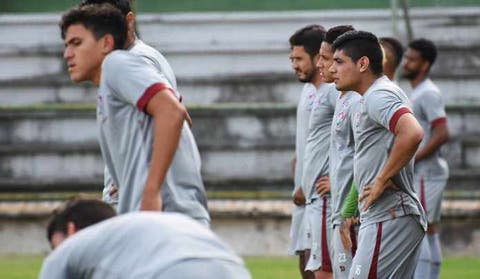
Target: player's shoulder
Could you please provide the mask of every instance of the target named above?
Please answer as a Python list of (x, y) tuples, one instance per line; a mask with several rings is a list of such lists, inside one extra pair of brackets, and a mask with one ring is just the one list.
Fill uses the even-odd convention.
[(126, 65), (127, 65), (135, 61), (135, 55), (125, 50), (114, 50), (106, 56), (102, 64), (102, 68), (106, 73), (115, 72)]
[(441, 92), (439, 88), (429, 79), (427, 79), (418, 85), (415, 91), (416, 95), (420, 98), (424, 98), (428, 99), (433, 98), (441, 98)]

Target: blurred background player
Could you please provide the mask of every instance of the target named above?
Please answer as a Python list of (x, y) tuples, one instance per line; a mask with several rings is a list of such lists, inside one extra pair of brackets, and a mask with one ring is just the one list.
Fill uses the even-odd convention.
[(401, 64), (404, 50), (402, 45), (400, 41), (395, 38), (391, 37), (383, 37), (379, 39), (379, 40), (385, 55), (383, 62), (383, 66), (384, 74), (392, 81), (394, 81), (398, 67)]
[(197, 146), (187, 123), (188, 113), (169, 81), (148, 59), (123, 49), (127, 38), (127, 22), (125, 17), (118, 9), (108, 4), (101, 5), (87, 5), (71, 10), (62, 17), (61, 28), (65, 44), (64, 58), (67, 62), (70, 76), (73, 82), (91, 81), (98, 87), (97, 122), (99, 126), (99, 136), (102, 155), (114, 184), (119, 188), (118, 212), (122, 213), (138, 210), (157, 210), (166, 209), (188, 215), (208, 226), (210, 219), (206, 205), (206, 196), (200, 172), (200, 163)]
[(299, 267), (303, 278), (313, 278), (313, 273), (309, 271), (305, 271), (305, 266), (310, 254), (310, 250), (311, 244), (307, 238), (305, 212), (305, 196), (302, 190), (301, 183), (304, 161), (304, 151), (308, 135), (309, 121), (314, 101), (320, 82), (320, 78), (316, 65), (318, 58), (318, 49), (319, 43), (323, 38), (324, 28), (318, 25), (309, 25), (297, 31), (291, 36), (289, 40), (291, 51), (289, 56), (292, 66), (300, 82), (305, 83), (301, 93), (299, 102), (297, 108), (297, 121), (296, 134), (295, 157), (293, 161), (294, 181), (292, 217), (291, 231), (290, 232), (291, 240), (289, 249), (290, 253), (296, 253), (299, 257)]
[[(363, 31), (350, 31), (338, 37), (332, 46), (335, 50), (333, 63), (330, 70), (333, 75), (337, 89), (341, 91), (355, 91), (362, 95), (358, 111), (354, 119), (354, 136), (355, 144), (354, 177), (359, 193), (360, 225), (357, 251), (352, 263), (349, 278), (412, 278), (420, 250), (420, 244), (424, 236), (426, 227), (426, 217), (413, 186), (413, 158), (423, 135), (422, 128), (410, 111), (408, 98), (400, 88), (383, 75), (382, 58), (382, 51), (376, 35)], [(389, 187), (389, 179), (395, 183), (396, 189)]]
[[(351, 266), (352, 259), (355, 254), (355, 245), (345, 248), (341, 240), (340, 227), (343, 222), (342, 213), (344, 202), (352, 186), (353, 178), (354, 141), (352, 124), (353, 110), (360, 98), (359, 94), (352, 91), (346, 92), (337, 92), (337, 100), (331, 128), (330, 157), (329, 160), (330, 169), (329, 171), (332, 215), (332, 234), (331, 253), (333, 278), (348, 278), (348, 274)], [(354, 30), (353, 26), (347, 25), (331, 27), (327, 32), (324, 40), (319, 51), (320, 57), (317, 64), (323, 80), (331, 86), (335, 87), (333, 75), (328, 71), (333, 62), (333, 54), (332, 45), (336, 38), (346, 32)], [(355, 234), (352, 230), (350, 234), (347, 236), (351, 238), (351, 243), (356, 243), (356, 238)]]
[(424, 137), (415, 157), (414, 180), (417, 193), (428, 216), (428, 227), (427, 234), (422, 244), (422, 250), (414, 278), (439, 278), (440, 268), (442, 257), (437, 226), (440, 221), (442, 196), (449, 176), (448, 162), (441, 156), (440, 147), (448, 141), (449, 135), (444, 101), (441, 92), (429, 77), (430, 70), (436, 59), (437, 51), (434, 43), (426, 39), (416, 39), (409, 44), (403, 59), (403, 76), (408, 79), (413, 90), (410, 96), (414, 114), (424, 130)]
[(66, 278), (73, 279), (108, 278), (137, 278), (202, 279), (246, 279), (251, 278), (241, 259), (212, 232), (191, 218), (177, 213), (139, 212), (125, 214), (115, 217), (115, 210), (102, 201), (91, 199), (75, 199), (68, 202), (54, 213), (48, 225), (47, 232), (48, 239), (54, 250), (44, 261), (39, 279)]

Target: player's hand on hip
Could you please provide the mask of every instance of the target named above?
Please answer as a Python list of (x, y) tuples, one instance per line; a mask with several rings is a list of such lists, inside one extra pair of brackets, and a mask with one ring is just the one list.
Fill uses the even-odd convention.
[(293, 199), (293, 203), (298, 206), (304, 206), (306, 202), (306, 199), (304, 195), (303, 191), (301, 187), (300, 187), (294, 192)]
[(315, 184), (315, 189), (318, 195), (321, 196), (326, 194), (330, 192), (330, 184), (329, 177), (327, 176), (323, 176), (319, 178)]
[(362, 208), (363, 211), (367, 210), (383, 193), (388, 185), (388, 184), (377, 178), (373, 184), (365, 186), (362, 193), (359, 198), (359, 203), (365, 200), (365, 202)]

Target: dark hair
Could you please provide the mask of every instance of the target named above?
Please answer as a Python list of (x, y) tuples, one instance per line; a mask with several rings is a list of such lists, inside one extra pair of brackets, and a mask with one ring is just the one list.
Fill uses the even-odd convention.
[(62, 232), (67, 235), (67, 225), (69, 222), (73, 222), (77, 230), (79, 230), (112, 217), (116, 215), (115, 210), (109, 205), (102, 201), (95, 199), (89, 199), (76, 197), (70, 200), (55, 210), (47, 225), (47, 237), (50, 242), (54, 232)]
[(356, 63), (360, 58), (364, 56), (368, 57), (369, 61), (369, 67), (373, 74), (378, 75), (383, 72), (383, 54), (380, 45), (376, 36), (372, 33), (364, 31), (348, 31), (336, 39), (331, 47), (335, 50), (343, 50), (345, 54), (351, 58)]
[(318, 54), (321, 44), (325, 37), (326, 32), (324, 27), (320, 25), (310, 25), (296, 31), (290, 38), (289, 41), (291, 48), (295, 46), (303, 46), (305, 50), (311, 58)]
[(332, 45), (335, 40), (341, 35), (349, 31), (351, 31), (356, 30), (350, 25), (340, 25), (330, 28), (326, 33), (325, 38), (325, 42), (326, 42), (331, 45)]
[(66, 31), (71, 25), (78, 24), (82, 24), (87, 29), (91, 31), (97, 40), (110, 33), (114, 38), (114, 49), (123, 49), (125, 44), (128, 30), (127, 23), (125, 17), (120, 10), (109, 4), (102, 4), (100, 5), (86, 5), (69, 10), (63, 15), (59, 25), (60, 25), (62, 39), (65, 39)]
[(86, 5), (101, 4), (109, 3), (117, 8), (122, 12), (124, 16), (128, 14), (130, 12), (132, 12), (130, 0), (82, 0), (82, 1), (79, 5), (79, 7), (82, 7)]
[(431, 41), (427, 39), (423, 38), (419, 39), (417, 39), (410, 42), (408, 46), (410, 48), (415, 50), (419, 52), (422, 58), (426, 60), (430, 63), (430, 66), (432, 66), (436, 59), (437, 55), (437, 50), (435, 44)]
[(404, 49), (401, 43), (398, 39), (391, 37), (383, 37), (379, 39), (381, 44), (386, 44), (393, 50), (395, 59), (395, 64), (394, 62), (395, 68), (397, 68), (401, 61), (403, 56)]

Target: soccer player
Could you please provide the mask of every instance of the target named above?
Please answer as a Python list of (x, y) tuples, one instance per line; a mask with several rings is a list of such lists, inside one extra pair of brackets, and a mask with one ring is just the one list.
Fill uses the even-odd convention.
[(47, 237), (54, 250), (44, 261), (40, 274), (39, 279), (66, 278), (73, 279), (108, 278), (145, 278), (194, 279), (244, 279), (251, 278), (242, 260), (211, 231), (187, 216), (176, 213), (144, 212), (133, 212), (115, 217), (115, 210), (102, 201), (89, 199), (75, 199), (68, 202), (52, 216), (47, 228)]
[(439, 278), (440, 266), (442, 258), (437, 225), (440, 220), (442, 195), (445, 188), (449, 173), (447, 161), (440, 155), (440, 147), (448, 140), (449, 136), (445, 107), (441, 92), (429, 77), (430, 70), (436, 59), (437, 51), (434, 43), (426, 39), (416, 39), (409, 44), (403, 60), (403, 76), (409, 80), (413, 90), (410, 96), (414, 114), (424, 131), (425, 135), (417, 153), (415, 157), (414, 182), (417, 193), (428, 216), (428, 226), (427, 235), (422, 244), (422, 250), (415, 274), (415, 278)]
[[(314, 272), (316, 278), (331, 278), (332, 274), (330, 257), (331, 219), (330, 201), (329, 168), (329, 155), (331, 126), (338, 93), (332, 86), (323, 82), (318, 69), (313, 83), (317, 88), (316, 98), (314, 98), (309, 123), (308, 135), (304, 152), (303, 174), (301, 182), (302, 190), (306, 198), (306, 208), (305, 214), (308, 223), (307, 234), (309, 240), (311, 244), (311, 253), (307, 264), (306, 269)], [(318, 39), (317, 43), (314, 54), (318, 59), (320, 47), (323, 40)]]
[[(336, 39), (334, 43), (334, 62), (330, 68), (334, 78), (337, 89), (341, 91), (355, 91), (362, 95), (359, 107), (353, 121), (355, 147), (354, 170), (354, 179), (359, 193), (360, 225), (357, 251), (352, 263), (349, 278), (412, 278), (420, 249), (420, 245), (426, 229), (426, 217), (413, 187), (413, 157), (423, 137), (422, 128), (411, 112), (408, 99), (400, 88), (383, 75), (382, 62), (382, 51), (376, 35), (363, 31), (349, 31)], [(388, 182), (391, 178), (396, 188), (389, 187)]]
[(304, 151), (308, 134), (309, 121), (314, 99), (317, 93), (317, 89), (320, 84), (320, 78), (316, 65), (318, 58), (318, 50), (320, 43), (323, 39), (325, 32), (324, 27), (317, 25), (311, 25), (300, 29), (293, 34), (289, 40), (291, 51), (289, 56), (292, 66), (295, 71), (299, 81), (305, 83), (303, 88), (297, 108), (297, 117), (296, 138), (294, 168), (294, 185), (293, 196), (292, 221), (290, 234), (291, 240), (289, 249), (290, 253), (294, 253), (299, 255), (299, 267), (303, 278), (313, 278), (313, 273), (305, 270), (306, 262), (310, 255), (310, 249), (311, 245), (307, 238), (305, 214), (305, 197), (301, 187), (301, 180), (303, 172), (304, 158)]
[[(349, 90), (345, 92), (337, 92), (337, 100), (331, 128), (330, 155), (330, 169), (329, 173), (330, 181), (332, 216), (332, 227), (333, 231), (331, 248), (333, 278), (348, 278), (348, 274), (351, 266), (352, 259), (355, 254), (354, 250), (347, 251), (341, 240), (340, 227), (344, 221), (342, 217), (342, 209), (347, 195), (353, 182), (353, 172), (354, 144), (353, 131), (351, 120), (353, 113), (354, 107), (358, 102), (361, 96), (357, 93)], [(336, 38), (346, 32), (354, 30), (353, 26), (347, 25), (331, 27), (327, 32), (324, 40), (319, 51), (320, 57), (317, 64), (321, 75), (324, 81), (334, 87), (332, 74), (328, 70), (333, 62), (333, 54), (332, 45)], [(352, 243), (356, 243), (356, 238), (355, 233), (348, 233)]]
[(207, 225), (210, 219), (207, 209), (205, 192), (200, 172), (200, 163), (197, 146), (188, 125), (185, 120), (188, 116), (184, 105), (180, 103), (178, 94), (165, 76), (145, 57), (123, 50), (127, 36), (127, 22), (124, 15), (113, 6), (105, 5), (89, 5), (73, 9), (63, 15), (60, 26), (65, 44), (64, 58), (67, 63), (71, 80), (75, 82), (92, 81), (98, 88), (97, 120), (99, 128), (99, 137), (102, 154), (112, 180), (119, 189), (118, 213), (124, 213), (137, 210), (162, 210), (173, 211), (185, 214)]
[(395, 74), (398, 67), (402, 61), (403, 52), (404, 52), (402, 44), (396, 38), (390, 37), (383, 37), (379, 39), (379, 40), (382, 47), (385, 53), (385, 58), (383, 61), (383, 65), (384, 73), (392, 82), (395, 78)]
[[(131, 52), (140, 56), (147, 62), (153, 65), (169, 82), (174, 90), (178, 93), (176, 79), (173, 70), (163, 55), (155, 49), (149, 46), (139, 39), (138, 38), (135, 33), (135, 16), (131, 8), (130, 0), (83, 0), (80, 5), (81, 6), (96, 4), (103, 4), (108, 3), (114, 6), (120, 10), (127, 20), (128, 30), (127, 36), (125, 44), (125, 48)], [(113, 181), (107, 167), (105, 167), (104, 174), (104, 181), (103, 200), (115, 207), (118, 203), (118, 188)], [(175, 208), (168, 205), (163, 209), (166, 211), (177, 211)], [(199, 154), (197, 154), (197, 155), (199, 159)]]

